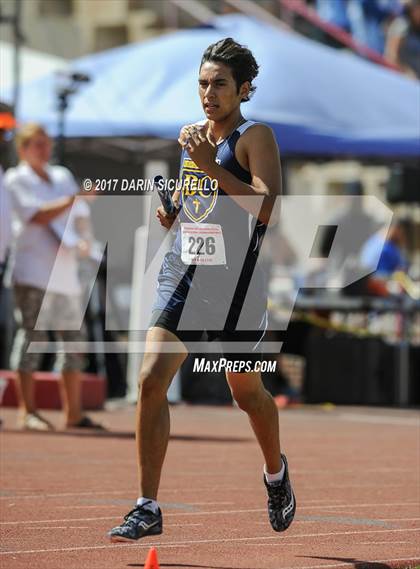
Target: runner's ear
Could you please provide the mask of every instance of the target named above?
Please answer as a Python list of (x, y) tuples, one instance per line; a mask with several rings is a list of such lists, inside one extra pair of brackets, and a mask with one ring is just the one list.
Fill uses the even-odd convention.
[(239, 93), (241, 97), (241, 101), (250, 100), (248, 99), (249, 97), (250, 89), (251, 85), (249, 81), (245, 81), (241, 86), (239, 92)]

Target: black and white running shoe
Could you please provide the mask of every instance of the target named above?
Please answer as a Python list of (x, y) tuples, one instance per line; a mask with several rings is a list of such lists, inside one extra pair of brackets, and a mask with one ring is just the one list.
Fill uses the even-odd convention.
[(124, 518), (124, 522), (120, 525), (115, 527), (109, 531), (108, 535), (110, 538), (111, 542), (128, 542), (140, 539), (146, 536), (151, 536), (160, 535), (163, 530), (162, 514), (160, 508), (156, 514), (142, 505), (142, 506), (136, 505)]
[(268, 497), (268, 512), (271, 525), (274, 531), (279, 532), (285, 531), (289, 527), (293, 520), (296, 508), (296, 502), (289, 478), (288, 467), (286, 456), (282, 453), (281, 457), (285, 466), (285, 472), (282, 481), (268, 484), (264, 474), (264, 482), (267, 489)]

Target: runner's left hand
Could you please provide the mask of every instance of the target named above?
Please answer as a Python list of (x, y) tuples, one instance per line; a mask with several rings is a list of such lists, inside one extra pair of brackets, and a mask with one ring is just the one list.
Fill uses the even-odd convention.
[(188, 144), (191, 139), (195, 139), (197, 141), (206, 139), (207, 126), (205, 125), (194, 124), (190, 124), (182, 127), (179, 136), (178, 141), (180, 145), (184, 148), (188, 149)]
[(190, 138), (186, 147), (191, 158), (198, 167), (205, 172), (214, 164), (217, 152), (217, 147), (213, 138), (209, 132), (206, 132), (207, 129), (203, 128), (198, 132), (194, 132)]

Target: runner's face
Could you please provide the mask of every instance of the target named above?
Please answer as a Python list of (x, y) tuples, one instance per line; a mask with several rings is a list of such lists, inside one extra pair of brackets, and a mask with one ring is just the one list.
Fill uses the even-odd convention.
[(205, 62), (200, 69), (199, 78), (199, 93), (202, 106), (208, 119), (218, 122), (223, 120), (239, 107), (241, 100), (248, 91), (248, 83), (244, 83), (238, 91), (236, 83), (233, 77), (231, 68), (221, 63), (211, 62)]

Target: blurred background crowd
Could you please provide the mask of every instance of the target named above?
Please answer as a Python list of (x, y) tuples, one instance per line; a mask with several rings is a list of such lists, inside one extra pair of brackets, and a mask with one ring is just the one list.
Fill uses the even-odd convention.
[[(129, 327), (138, 304), (135, 268), (139, 255), (134, 234), (147, 220), (149, 203), (143, 195), (118, 200), (119, 218), (109, 200), (87, 198), (82, 191), (82, 179), (149, 178), (156, 173), (176, 178), (179, 158), (177, 133), (181, 125), (201, 118), (192, 103), (200, 54), (215, 37), (231, 35), (254, 50), (262, 69), (254, 99), (243, 111), (246, 116), (269, 123), (277, 136), (282, 157), (284, 195), (303, 196), (308, 209), (316, 212), (320, 220), (308, 262), (296, 229), (287, 219), (267, 233), (264, 263), (269, 274), (271, 339), (284, 343), (280, 353), (266, 356), (277, 361), (277, 371), (263, 376), (279, 406), (321, 402), (407, 406), (420, 404), (420, 209), (419, 158), (420, 0), (48, 0), (0, 0), (0, 71), (1, 193), (0, 392), (4, 404), (20, 404), (33, 419), (22, 426), (38, 428), (33, 379), (41, 381), (43, 372), (61, 373), (67, 426), (91, 421), (81, 410), (87, 383), (103, 377), (107, 399), (134, 398), (138, 357), (127, 350), (85, 350), (85, 357), (69, 353), (57, 358), (50, 352), (28, 355), (30, 341), (88, 341), (97, 345), (122, 345), (131, 338)], [(171, 400), (215, 404), (232, 403), (221, 375), (192, 373), (192, 360), (186, 362), (170, 393)], [(35, 336), (32, 331), (42, 303), (49, 301), (49, 320)], [(18, 370), (20, 391), (11, 395), (13, 370)], [(393, 211), (392, 222), (380, 202)], [(296, 300), (290, 321), (288, 307)], [(52, 298), (44, 300), (48, 284)]]
[(307, 37), (338, 49), (350, 49), (359, 51), (374, 58), (379, 62), (395, 65), (403, 72), (418, 77), (420, 72), (418, 60), (419, 48), (420, 8), (418, 0), (261, 0), (257, 1), (225, 0), (160, 1), (148, 0), (124, 0), (118, 3), (111, 0), (83, 1), (77, 0), (36, 0), (28, 1), (2, 0), (2, 22), (12, 25), (2, 27), (3, 54), (2, 65), (2, 80), (6, 79), (8, 73), (6, 60), (14, 38), (12, 15), (18, 12), (22, 45), (31, 57), (32, 68), (25, 69), (25, 74), (32, 76), (43, 73), (52, 67), (59, 67), (62, 61), (134, 42), (142, 41), (178, 29), (193, 27), (200, 23), (208, 23), (214, 16), (232, 13), (241, 13), (270, 22), (277, 21)]

